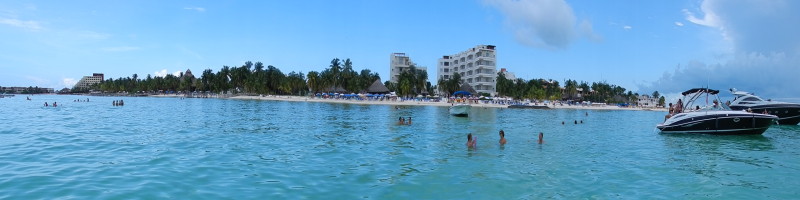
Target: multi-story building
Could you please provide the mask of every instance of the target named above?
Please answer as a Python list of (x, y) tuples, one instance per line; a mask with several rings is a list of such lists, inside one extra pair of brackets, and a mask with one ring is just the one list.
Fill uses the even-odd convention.
[(402, 72), (409, 70), (411, 66), (415, 66), (416, 69), (421, 70), (427, 73), (427, 67), (420, 66), (415, 63), (404, 53), (392, 53), (390, 56), (390, 81), (396, 83), (399, 81), (399, 77)]
[(75, 86), (75, 88), (88, 88), (103, 81), (104, 79), (104, 74), (102, 73), (93, 73), (93, 75), (91, 76), (84, 76)]
[(516, 81), (516, 77), (514, 73), (512, 72), (507, 71), (506, 68), (501, 68), (500, 72), (505, 78), (509, 80)]
[(494, 45), (479, 45), (465, 51), (452, 55), (446, 55), (438, 60), (437, 78), (447, 80), (451, 79), (454, 73), (459, 73), (463, 82), (473, 87), (478, 93), (487, 93), (491, 95), (496, 95), (496, 78), (497, 74), (496, 67), (496, 49)]

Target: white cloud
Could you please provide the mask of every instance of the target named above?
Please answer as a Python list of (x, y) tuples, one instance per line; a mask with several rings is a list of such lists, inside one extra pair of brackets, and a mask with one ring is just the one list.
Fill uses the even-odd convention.
[(74, 87), (75, 83), (76, 85), (78, 81), (73, 78), (63, 78), (62, 81), (63, 86), (67, 88), (71, 88)]
[(30, 20), (26, 21), (16, 19), (0, 18), (0, 24), (4, 24), (21, 28), (33, 31), (37, 31), (45, 29), (40, 25), (39, 21), (34, 21)]
[(167, 75), (168, 74), (167, 69), (161, 69), (163, 70), (154, 72), (154, 75), (157, 77), (163, 77)]
[(169, 74), (171, 74), (175, 76), (179, 76), (182, 71), (177, 71), (170, 73), (169, 73), (167, 69), (162, 69), (162, 70), (154, 72), (154, 75), (157, 77), (164, 77)]
[(561, 49), (565, 48), (574, 40), (580, 36), (593, 40), (600, 38), (600, 36), (594, 33), (591, 28), (591, 23), (584, 20), (579, 23), (573, 12), (572, 8), (563, 0), (484, 0), (485, 3), (500, 10), (506, 17), (505, 23), (513, 31), (517, 41), (525, 45), (536, 47), (551, 49)]
[[(718, 89), (726, 89), (733, 87), (746, 91), (758, 93), (767, 98), (800, 97), (800, 82), (798, 78), (800, 71), (800, 36), (800, 27), (794, 24), (800, 20), (800, 1), (732, 1), (704, 0), (701, 7), (703, 17), (697, 17), (694, 13), (684, 10), (687, 15), (687, 20), (696, 24), (713, 28), (722, 35), (721, 39), (733, 48), (725, 50), (730, 52), (711, 52), (715, 54), (724, 54), (731, 55), (719, 59), (718, 63), (709, 63), (694, 61), (690, 62), (686, 68), (677, 68), (672, 72), (667, 72), (658, 80), (647, 86), (641, 86), (639, 88), (662, 91), (666, 93), (679, 91), (694, 87), (708, 86)], [(706, 40), (719, 40), (720, 37), (711, 37)]]
[(623, 29), (627, 31), (627, 30), (631, 30), (633, 28), (631, 26), (627, 25), (626, 25), (622, 27), (624, 28)]
[(109, 47), (103, 48), (100, 50), (111, 52), (117, 52), (130, 51), (139, 50), (140, 48), (141, 47), (125, 46), (120, 46), (118, 47)]
[(680, 27), (684, 26), (684, 24), (680, 22), (675, 22), (673, 23), (677, 26), (682, 26)]
[(205, 10), (205, 8), (199, 7), (184, 7), (185, 10), (193, 10), (199, 12), (204, 12)]

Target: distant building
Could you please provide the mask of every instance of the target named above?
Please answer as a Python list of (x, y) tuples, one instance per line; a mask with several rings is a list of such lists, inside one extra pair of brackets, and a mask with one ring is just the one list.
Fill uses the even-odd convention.
[(638, 95), (637, 105), (641, 107), (656, 107), (657, 103), (658, 103), (658, 99), (652, 97), (648, 95), (640, 95), (639, 97)]
[(103, 81), (104, 79), (104, 74), (102, 73), (93, 73), (93, 75), (91, 76), (84, 76), (75, 86), (75, 88), (82, 88), (87, 89), (94, 85), (99, 83)]
[(410, 66), (415, 66), (416, 69), (421, 70), (427, 73), (427, 67), (420, 66), (415, 63), (404, 53), (392, 53), (390, 56), (390, 81), (396, 84), (399, 80), (400, 73), (410, 70)]
[(516, 79), (516, 78), (515, 74), (506, 70), (506, 68), (501, 68), (500, 73), (503, 74), (504, 77), (508, 80), (510, 80), (515, 81)]
[(54, 89), (53, 88), (49, 88), (29, 87), (3, 87), (1, 88), (0, 89), (0, 93), (13, 93), (17, 94), (28, 93), (54, 93)]
[(496, 47), (493, 45), (479, 45), (459, 53), (451, 55), (446, 55), (439, 59), (437, 70), (438, 78), (444, 80), (448, 80), (452, 77), (453, 73), (459, 73), (463, 82), (468, 84), (474, 88), (478, 93), (488, 93), (492, 95), (496, 95), (496, 78), (497, 74), (496, 67)]

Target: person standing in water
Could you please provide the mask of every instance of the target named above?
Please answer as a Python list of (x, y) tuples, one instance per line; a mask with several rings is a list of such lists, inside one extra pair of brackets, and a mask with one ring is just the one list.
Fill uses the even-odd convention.
[(538, 144), (543, 144), (543, 134), (541, 131), (538, 136)]
[(500, 129), (499, 134), (500, 137), (499, 144), (502, 146), (506, 144), (507, 142), (505, 138), (504, 137), (504, 132), (505, 131), (501, 130)]
[(476, 139), (477, 141), (477, 137), (473, 138), (472, 134), (470, 132), (467, 136), (468, 140), (466, 144), (467, 147), (470, 148), (475, 148), (477, 144)]

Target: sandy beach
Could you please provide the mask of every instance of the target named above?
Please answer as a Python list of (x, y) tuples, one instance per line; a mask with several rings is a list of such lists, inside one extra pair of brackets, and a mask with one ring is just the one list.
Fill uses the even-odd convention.
[[(295, 96), (267, 95), (265, 96), (240, 96), (228, 97), (232, 99), (266, 100), (279, 101), (296, 101), (313, 102), (336, 103), (352, 104), (371, 105), (385, 105), (408, 106), (451, 106), (451, 104), (446, 102), (436, 102), (407, 100), (364, 100), (342, 99), (335, 99), (315, 98)], [(555, 109), (578, 109), (601, 110), (629, 110), (666, 112), (668, 110), (661, 108), (624, 107), (608, 105), (591, 106), (577, 105), (572, 105), (548, 104), (548, 107)], [(474, 107), (499, 108), (507, 108), (509, 105), (478, 102), (471, 104)], [(158, 95), (160, 96), (181, 97), (178, 95)]]

